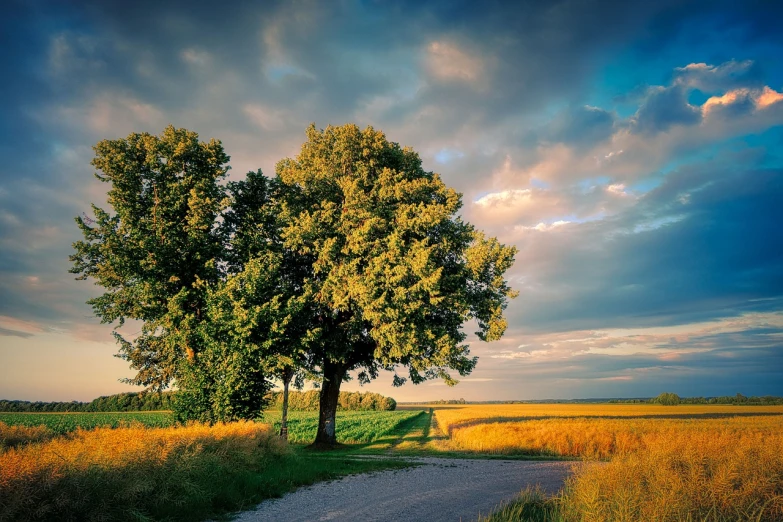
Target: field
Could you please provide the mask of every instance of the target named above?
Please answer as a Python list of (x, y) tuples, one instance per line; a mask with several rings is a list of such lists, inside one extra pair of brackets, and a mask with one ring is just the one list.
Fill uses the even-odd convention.
[[(0, 413), (0, 422), (10, 426), (40, 427), (44, 425), (46, 431), (59, 435), (71, 432), (78, 428), (91, 429), (100, 427), (113, 428), (138, 424), (147, 427), (171, 427), (175, 422), (170, 412), (123, 412), (121, 413)], [(422, 413), (418, 411), (341, 411), (337, 413), (336, 426), (339, 443), (369, 443), (389, 435), (402, 423)], [(317, 428), (318, 412), (297, 412), (289, 412), (289, 441), (293, 443), (308, 443), (314, 440)], [(281, 413), (276, 411), (271, 411), (264, 414), (262, 422), (272, 424), (275, 431), (279, 431)], [(5, 439), (4, 433), (11, 434), (8, 429), (0, 430), (0, 447)]]
[(559, 497), (546, 499), (540, 492), (526, 490), (516, 503), (501, 508), (490, 520), (634, 521), (639, 520), (760, 520), (783, 521), (783, 407), (607, 405), (476, 405), (470, 406), (436, 407), (435, 416), (444, 436), (440, 448), (480, 454), (543, 455), (609, 461), (579, 466)]
[(168, 427), (174, 424), (174, 420), (170, 412), (132, 412), (112, 413), (100, 412), (98, 413), (0, 413), (0, 422), (10, 425), (27, 426), (43, 426), (56, 434), (63, 434), (76, 430), (77, 428), (90, 429), (101, 427), (115, 428), (137, 423), (147, 427)]
[[(294, 445), (285, 444), (277, 436), (278, 427), (269, 423), (241, 422), (209, 427), (201, 425), (175, 426), (169, 412), (148, 413), (8, 414), (0, 415), (0, 521), (35, 520), (196, 520), (251, 506), (265, 498), (278, 496), (298, 486), (359, 472), (405, 467), (410, 464), (396, 460), (360, 460), (310, 452)], [(356, 442), (370, 442), (393, 434), (400, 424), (419, 416), (422, 412), (340, 412), (336, 429), (343, 430), (340, 439)], [(290, 434), (293, 441), (311, 442), (316, 430), (317, 412), (293, 413)], [(269, 413), (269, 421), (275, 421), (275, 413)]]
[(261, 423), (237, 423), (210, 428), (198, 425), (175, 427), (170, 413), (0, 414), (0, 520), (47, 519), (73, 512), (73, 519), (99, 518), (104, 511), (109, 519), (201, 519), (278, 495), (299, 485), (349, 473), (405, 466), (398, 460), (353, 458), (365, 454), (397, 455), (502, 456), (513, 458), (568, 458), (580, 461), (559, 496), (548, 497), (536, 490), (526, 491), (517, 502), (499, 508), (490, 520), (632, 521), (637, 520), (758, 520), (783, 521), (783, 406), (702, 406), (513, 404), (495, 405), (415, 406), (391, 412), (338, 412), (337, 439), (348, 445), (336, 453), (314, 453), (304, 447), (315, 438), (317, 412), (292, 412), (289, 416), (289, 446), (274, 436), (279, 428), (279, 412), (268, 412)]
[[(336, 430), (338, 442), (355, 444), (370, 443), (388, 436), (397, 429), (400, 424), (424, 414), (420, 411), (352, 411), (338, 412), (336, 420)], [(293, 443), (311, 443), (315, 438), (317, 428), (318, 412), (290, 412), (288, 417), (289, 431), (289, 441)], [(280, 412), (270, 412), (264, 415), (263, 421), (272, 423), (277, 431), (280, 427)]]

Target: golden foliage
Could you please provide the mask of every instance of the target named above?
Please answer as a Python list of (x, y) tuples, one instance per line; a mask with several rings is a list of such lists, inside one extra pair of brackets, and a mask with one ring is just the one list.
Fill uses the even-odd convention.
[(51, 439), (56, 434), (44, 426), (31, 426), (9, 425), (0, 421), (0, 451), (10, 447), (14, 447), (23, 444), (33, 442), (39, 442)]

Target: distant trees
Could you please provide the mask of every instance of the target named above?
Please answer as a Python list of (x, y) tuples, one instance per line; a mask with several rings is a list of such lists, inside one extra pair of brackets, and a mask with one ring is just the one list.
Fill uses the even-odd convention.
[(662, 405), (671, 406), (680, 404), (681, 401), (679, 396), (677, 394), (668, 392), (664, 392), (659, 395), (650, 402), (653, 402)]
[(432, 401), (431, 404), (440, 404), (444, 405), (461, 404), (465, 404), (467, 403), (465, 399), (463, 398), (459, 398), (461, 399), (452, 399), (446, 400), (442, 399), (440, 400)]
[(154, 393), (146, 392), (129, 392), (114, 395), (98, 397), (90, 402), (80, 402), (76, 401), (66, 402), (40, 402), (0, 400), (0, 411), (9, 412), (105, 412), (128, 411), (149, 411), (172, 410), (173, 392)]

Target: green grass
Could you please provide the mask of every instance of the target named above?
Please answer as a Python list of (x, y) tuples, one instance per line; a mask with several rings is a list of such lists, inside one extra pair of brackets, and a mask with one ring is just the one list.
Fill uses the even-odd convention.
[(560, 522), (564, 520), (558, 497), (550, 497), (542, 490), (538, 488), (528, 488), (523, 490), (518, 498), (508, 503), (502, 504), (486, 517), (480, 515), (477, 522)]
[(90, 429), (98, 427), (110, 427), (114, 428), (132, 423), (140, 423), (148, 427), (168, 427), (174, 424), (174, 418), (170, 412), (107, 412), (85, 413), (0, 413), (0, 422), (10, 425), (35, 426), (43, 425), (56, 434), (64, 434), (76, 430), (77, 428)]
[[(392, 435), (402, 424), (424, 413), (420, 411), (346, 411), (337, 413), (336, 424), (336, 430), (338, 442), (349, 444), (365, 444), (375, 442)], [(289, 433), (289, 442), (296, 444), (310, 443), (314, 441), (316, 435), (318, 420), (318, 412), (290, 412), (288, 417)], [(262, 421), (273, 423), (277, 431), (280, 427), (281, 412), (271, 411), (264, 414)]]

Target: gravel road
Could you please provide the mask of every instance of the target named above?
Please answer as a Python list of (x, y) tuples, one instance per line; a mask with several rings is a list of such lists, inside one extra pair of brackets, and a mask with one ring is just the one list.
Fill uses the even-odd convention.
[(350, 476), (337, 480), (302, 488), (279, 499), (265, 501), (257, 506), (255, 510), (240, 513), (235, 520), (240, 522), (263, 521), (413, 521), (417, 520), (463, 522), (474, 521), (479, 514), (487, 514), (501, 502), (512, 499), (526, 486), (539, 484), (547, 491), (553, 493), (560, 489), (571, 468), (571, 463), (559, 461), (483, 460), (469, 459), (416, 458), (421, 465), (411, 468)]

